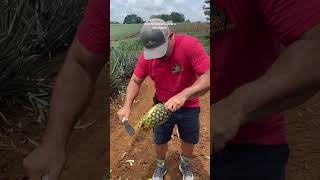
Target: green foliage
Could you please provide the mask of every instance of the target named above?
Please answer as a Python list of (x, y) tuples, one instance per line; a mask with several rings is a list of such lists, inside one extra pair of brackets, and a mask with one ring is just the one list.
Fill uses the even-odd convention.
[(129, 14), (131, 15), (127, 15), (124, 20), (123, 24), (139, 24), (144, 23), (143, 19), (135, 14)]
[(161, 19), (165, 21), (171, 21), (175, 23), (182, 22), (186, 21), (185, 20), (184, 14), (176, 12), (171, 12), (171, 14), (167, 14), (151, 15), (150, 19), (151, 18), (157, 18)]
[(183, 22), (185, 21), (185, 18), (183, 14), (181, 13), (176, 12), (172, 12), (171, 14), (171, 18), (174, 23)]
[(200, 40), (202, 44), (206, 50), (207, 53), (210, 54), (210, 37), (209, 32), (203, 31), (201, 32), (187, 32), (186, 34), (193, 36)]
[(127, 85), (127, 81), (126, 80), (131, 77), (136, 64), (138, 58), (142, 50), (142, 44), (140, 40), (134, 39), (127, 39), (129, 40), (124, 40), (117, 42), (115, 46), (111, 48), (110, 55), (110, 84), (111, 94), (119, 93), (124, 92), (125, 89)]
[(157, 18), (161, 19), (165, 21), (171, 21), (172, 19), (171, 15), (165, 14), (161, 14), (157, 15), (153, 15), (149, 18)]
[(73, 38), (76, 28), (82, 17), (84, 5), (77, 0), (59, 0), (43, 1), (37, 0), (33, 1), (19, 0), (2, 0), (0, 4), (0, 69), (1, 73), (0, 78), (0, 111), (11, 105), (20, 105), (39, 113), (45, 111), (48, 106), (48, 100), (52, 86), (50, 79), (51, 75), (56, 72), (58, 66), (61, 62), (54, 61), (50, 58), (58, 52), (66, 50)]

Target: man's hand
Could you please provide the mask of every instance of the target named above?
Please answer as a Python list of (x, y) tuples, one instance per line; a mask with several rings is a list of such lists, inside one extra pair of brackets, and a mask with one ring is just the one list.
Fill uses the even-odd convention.
[(185, 103), (187, 99), (187, 96), (185, 94), (181, 93), (180, 93), (176, 95), (171, 98), (164, 104), (167, 110), (171, 111), (172, 112), (173, 112), (181, 108)]
[(184, 105), (186, 101), (196, 97), (198, 97), (206, 93), (210, 88), (210, 70), (208, 70), (208, 71), (200, 75), (198, 79), (189, 87), (183, 90), (183, 91), (169, 99), (164, 105), (165, 105), (166, 109), (172, 112), (173, 112), (179, 109)]
[(41, 176), (48, 175), (48, 179), (53, 180), (58, 180), (62, 172), (62, 170), (64, 166), (66, 158), (66, 153), (64, 149), (57, 149), (57, 146), (45, 145), (40, 145), (40, 146), (29, 154), (23, 161), (23, 165), (25, 169), (26, 173), (30, 180), (41, 180)]
[(236, 135), (241, 124), (245, 123), (243, 122), (242, 122), (244, 118), (244, 113), (241, 112), (240, 106), (237, 105), (231, 99), (224, 99), (215, 104), (214, 103), (211, 107), (211, 117), (212, 129), (211, 138), (213, 143), (213, 147), (215, 152), (222, 150), (227, 142), (231, 140)]
[(131, 111), (130, 108), (122, 107), (117, 113), (118, 116), (120, 121), (123, 121), (124, 118), (128, 119), (130, 115)]

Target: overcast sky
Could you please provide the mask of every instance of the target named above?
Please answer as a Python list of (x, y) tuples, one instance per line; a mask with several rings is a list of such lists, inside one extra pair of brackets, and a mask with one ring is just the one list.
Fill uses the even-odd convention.
[(203, 13), (202, 7), (204, 4), (204, 0), (110, 0), (110, 13), (111, 21), (116, 21), (122, 23), (126, 15), (131, 14), (136, 14), (141, 17), (145, 20), (149, 19), (151, 15), (164, 13), (167, 14), (171, 13), (172, 11), (179, 12), (184, 14), (186, 20), (188, 19), (191, 21), (204, 21), (207, 19)]

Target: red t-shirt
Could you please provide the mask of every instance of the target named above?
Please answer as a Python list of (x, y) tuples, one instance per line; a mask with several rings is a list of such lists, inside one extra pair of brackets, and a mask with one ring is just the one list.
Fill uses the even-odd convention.
[[(174, 34), (174, 44), (173, 51), (171, 55), (168, 59), (163, 60), (155, 59), (149, 60), (145, 60), (144, 57), (143, 52), (141, 53), (136, 66), (134, 73), (137, 77), (143, 79), (149, 75), (155, 83), (156, 94), (159, 101), (164, 103), (172, 97), (193, 84), (197, 80), (198, 76), (204, 73), (210, 69), (210, 58), (203, 47), (201, 43), (195, 38), (191, 36), (186, 35)], [(186, 102), (183, 107), (199, 107), (199, 98), (195, 98), (187, 101)]]
[[(306, 1), (302, 0), (215, 0), (213, 10), (215, 16), (211, 21), (215, 24), (211, 28), (214, 33), (212, 38), (213, 60), (213, 71), (211, 81), (212, 92), (211, 99), (211, 103), (217, 102), (230, 94), (237, 88), (256, 79), (265, 73), (278, 57), (280, 53), (280, 43), (285, 46), (289, 45), (296, 40), (307, 30), (320, 23), (320, 0), (310, 0)], [(240, 144), (247, 143), (266, 145), (272, 145), (286, 143), (284, 131), (284, 118), (281, 113), (267, 117), (255, 122), (247, 124), (241, 127), (237, 135), (230, 143)], [(226, 28), (222, 27), (226, 24)]]
[(109, 3), (105, 0), (89, 0), (86, 10), (85, 16), (78, 28), (76, 36), (77, 38), (84, 47), (91, 52), (98, 55), (106, 55), (109, 50), (109, 43), (108, 38), (110, 29), (109, 26), (109, 17), (107, 14), (107, 8), (109, 8)]

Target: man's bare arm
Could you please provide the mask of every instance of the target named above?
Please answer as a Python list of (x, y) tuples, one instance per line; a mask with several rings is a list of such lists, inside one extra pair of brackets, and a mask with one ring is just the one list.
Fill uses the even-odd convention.
[(180, 93), (184, 94), (187, 98), (187, 100), (189, 100), (196, 97), (203, 95), (210, 89), (210, 70), (201, 75), (199, 77), (193, 84), (193, 85), (185, 89)]
[(81, 45), (77, 39), (75, 39), (72, 44), (68, 52), (65, 63), (58, 75), (53, 91), (49, 115), (48, 125), (44, 136), (43, 143), (48, 143), (63, 148), (66, 144), (71, 130), (74, 124), (87, 107), (93, 95), (95, 87), (96, 80), (106, 61), (106, 56), (97, 56), (87, 50)]
[(144, 80), (137, 77), (138, 76), (133, 75), (130, 80), (129, 84), (128, 84), (126, 92), (125, 101), (123, 107), (117, 112), (119, 119), (120, 120), (122, 121), (129, 118), (131, 110), (131, 107), (134, 100), (137, 96), (139, 92), (140, 87), (143, 81)]
[(210, 71), (208, 71), (203, 74), (189, 87), (185, 89), (171, 98), (164, 104), (167, 110), (172, 111), (172, 112), (177, 110), (181, 108), (185, 103), (186, 101), (191, 99), (202, 95), (206, 93), (210, 88)]
[(137, 76), (133, 75), (131, 78), (126, 91), (126, 95), (124, 105), (123, 107), (128, 108), (130, 109), (132, 104), (134, 100), (137, 96), (139, 92), (141, 84), (142, 84), (143, 80), (143, 79), (138, 78)]
[(301, 38), (289, 46), (280, 56), (268, 71), (260, 78), (253, 82), (243, 86), (238, 89), (228, 97), (226, 98), (228, 102), (239, 103), (235, 106), (240, 107), (239, 111), (245, 114), (245, 118), (243, 119), (242, 123), (278, 112), (294, 107), (303, 103), (319, 90), (320, 82), (320, 24), (304, 34)]

